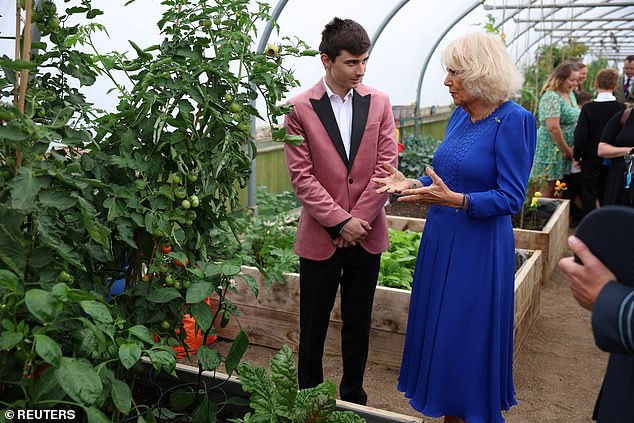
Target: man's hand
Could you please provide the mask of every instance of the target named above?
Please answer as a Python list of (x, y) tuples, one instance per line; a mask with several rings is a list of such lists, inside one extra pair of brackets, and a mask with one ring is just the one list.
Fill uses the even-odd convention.
[(349, 242), (344, 240), (341, 236), (338, 236), (337, 238), (333, 240), (333, 244), (338, 248), (346, 248), (355, 245), (355, 244)]
[(353, 217), (344, 225), (341, 231), (340, 236), (341, 239), (349, 244), (348, 246), (354, 246), (359, 241), (365, 239), (368, 233), (371, 229), (369, 223), (359, 218)]
[(559, 261), (558, 265), (565, 275), (570, 285), (573, 296), (581, 306), (591, 311), (602, 288), (609, 282), (616, 279), (614, 274), (594, 255), (590, 251), (586, 245), (578, 238), (572, 236), (568, 238), (568, 243), (574, 254), (582, 261), (583, 265), (574, 262), (574, 257), (570, 257), (564, 258)]

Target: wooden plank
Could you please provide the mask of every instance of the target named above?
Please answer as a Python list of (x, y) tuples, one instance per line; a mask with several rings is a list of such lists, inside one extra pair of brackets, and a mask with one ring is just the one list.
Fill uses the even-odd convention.
[(514, 360), (518, 357), (519, 353), (538, 314), (540, 305), (541, 283), (543, 260), (543, 255), (541, 251), (537, 250), (531, 252), (530, 258), (523, 264), (516, 274), (515, 283), (515, 301), (514, 324)]

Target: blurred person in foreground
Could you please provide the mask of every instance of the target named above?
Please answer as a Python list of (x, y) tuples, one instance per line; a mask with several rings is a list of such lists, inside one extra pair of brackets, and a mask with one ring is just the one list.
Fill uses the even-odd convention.
[(367, 397), (363, 384), (368, 351), (372, 307), (379, 271), (381, 253), (389, 247), (389, 241), (384, 206), (388, 196), (377, 192), (370, 178), (388, 175), (381, 163), (397, 164), (396, 129), (389, 96), (361, 83), (365, 74), (371, 43), (366, 31), (359, 23), (349, 19), (334, 18), (323, 30), (319, 52), (325, 75), (315, 85), (290, 100), (293, 110), (284, 120), (290, 134), (303, 136), (304, 140), (299, 146), (285, 144), (284, 149), (291, 183), (302, 208), (295, 244), (295, 252), (300, 258), (300, 330), (298, 368), (299, 385), (301, 389), (314, 387), (323, 382), (322, 360), (330, 313), (334, 305), (338, 288), (341, 287), (341, 342), (343, 370), (339, 393), (342, 400), (366, 405)]
[(398, 384), (414, 409), (430, 417), (445, 416), (445, 422), (494, 423), (504, 422), (501, 412), (516, 404), (512, 373), (514, 316), (514, 241), (511, 216), (522, 208), (536, 143), (536, 121), (532, 114), (508, 98), (521, 87), (522, 78), (501, 40), (493, 34), (474, 33), (453, 41), (442, 53), (442, 63), (448, 74), (444, 81), (457, 107), (449, 120), (445, 138), (433, 157), (433, 169), (427, 168), (427, 176), (411, 180), (386, 163), (390, 177), (374, 179), (381, 187), (378, 192), (401, 193), (400, 201), (431, 204), (418, 254), (411, 297), (405, 346)]
[[(594, 410), (593, 419), (600, 423), (630, 423), (634, 421), (634, 352), (634, 288), (617, 281), (615, 276), (589, 249), (580, 239), (570, 236), (568, 243), (570, 248), (583, 264), (576, 263), (573, 256), (559, 260), (559, 265), (570, 285), (573, 296), (582, 307), (592, 312), (592, 330), (597, 346), (610, 354), (606, 374)], [(632, 257), (623, 257), (624, 261)]]
[(596, 99), (582, 107), (574, 134), (574, 159), (580, 162), (581, 169), (580, 180), (580, 194), (582, 206), (581, 217), (582, 218), (597, 207), (597, 202), (603, 205), (609, 167), (603, 164), (603, 159), (598, 156), (598, 146), (604, 127), (611, 117), (623, 110), (625, 106), (616, 100), (612, 92), (616, 89), (618, 82), (618, 72), (613, 69), (607, 68), (599, 71), (596, 76), (595, 88), (598, 93)]
[(577, 104), (573, 90), (577, 85), (579, 74), (576, 63), (565, 62), (557, 66), (543, 86), (538, 108), (538, 115), (540, 124), (537, 134), (537, 146), (531, 175), (536, 178), (540, 176), (549, 183), (540, 190), (543, 197), (553, 197), (555, 192), (555, 184), (557, 180), (563, 180), (564, 176), (570, 174), (573, 155), (574, 132), (580, 111)]

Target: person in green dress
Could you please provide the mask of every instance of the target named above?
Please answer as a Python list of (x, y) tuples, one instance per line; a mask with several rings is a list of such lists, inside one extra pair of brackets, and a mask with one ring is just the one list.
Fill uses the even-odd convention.
[(548, 183), (540, 190), (543, 197), (553, 197), (554, 193), (555, 182), (570, 173), (573, 155), (574, 132), (580, 111), (577, 104), (575, 96), (570, 94), (576, 86), (580, 71), (574, 63), (566, 62), (557, 66), (543, 86), (538, 108), (539, 127), (537, 133), (537, 145), (531, 177), (540, 177)]

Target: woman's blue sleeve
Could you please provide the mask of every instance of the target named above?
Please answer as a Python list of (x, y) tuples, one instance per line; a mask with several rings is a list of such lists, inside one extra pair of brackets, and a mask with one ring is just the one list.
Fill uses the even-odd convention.
[(536, 121), (534, 115), (524, 109), (519, 109), (502, 118), (495, 142), (495, 159), (497, 170), (497, 188), (487, 191), (470, 193), (466, 194), (468, 202), (468, 217), (477, 218), (514, 214), (520, 211), (525, 198), (527, 184), (533, 161), (536, 145)]
[(417, 179), (424, 185), (422, 186), (428, 186), (432, 184), (432, 180), (431, 177), (430, 177), (426, 175)]

